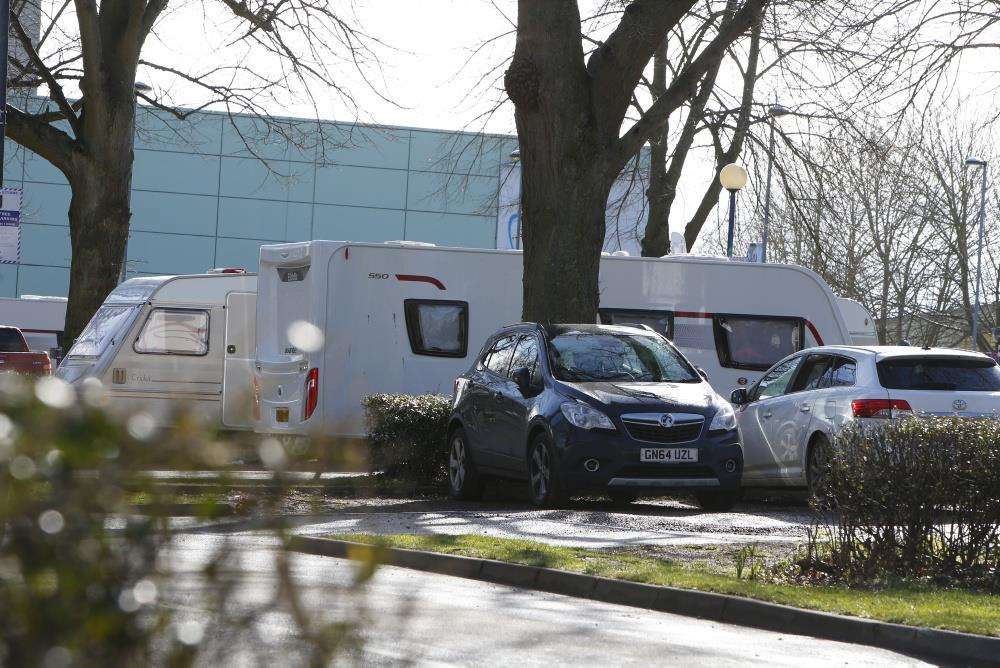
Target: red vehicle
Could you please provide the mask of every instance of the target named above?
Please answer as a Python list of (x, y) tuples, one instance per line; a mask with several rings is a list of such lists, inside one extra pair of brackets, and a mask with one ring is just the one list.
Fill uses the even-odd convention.
[(52, 363), (47, 352), (31, 352), (20, 330), (16, 327), (0, 326), (0, 373), (6, 372), (34, 376), (45, 376), (53, 374)]

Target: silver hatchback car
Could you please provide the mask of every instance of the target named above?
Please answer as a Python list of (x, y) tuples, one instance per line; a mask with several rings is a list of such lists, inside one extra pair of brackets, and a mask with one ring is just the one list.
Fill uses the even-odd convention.
[(750, 387), (733, 390), (732, 396), (744, 450), (744, 487), (806, 487), (813, 491), (837, 431), (853, 420), (876, 421), (914, 415), (1000, 416), (1000, 365), (987, 355), (955, 349), (900, 346), (822, 346), (801, 351), (778, 362)]

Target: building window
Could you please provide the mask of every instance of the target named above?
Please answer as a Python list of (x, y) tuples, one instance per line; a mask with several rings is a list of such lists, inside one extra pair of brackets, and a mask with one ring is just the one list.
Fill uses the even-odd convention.
[(627, 309), (599, 309), (601, 324), (622, 325), (646, 325), (667, 338), (673, 340), (674, 328), (673, 313), (668, 311)]
[(419, 355), (450, 357), (465, 357), (467, 353), (468, 335), (468, 303), (457, 301), (408, 299), (404, 301), (404, 311), (408, 335), (412, 352)]
[(717, 315), (713, 319), (714, 332), (720, 365), (726, 368), (754, 370), (765, 370), (786, 356), (801, 350), (804, 337), (804, 321), (800, 318), (775, 316)]
[(209, 328), (210, 316), (208, 311), (185, 309), (156, 308), (151, 311), (133, 346), (136, 353), (144, 354), (157, 354), (202, 356), (207, 354), (209, 349)]

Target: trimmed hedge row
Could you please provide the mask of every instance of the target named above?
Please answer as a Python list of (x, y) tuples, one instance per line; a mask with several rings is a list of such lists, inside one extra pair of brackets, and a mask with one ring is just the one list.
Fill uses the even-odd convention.
[(824, 493), (827, 502), (837, 510), (832, 520), (832, 561), (835, 568), (849, 580), (872, 581), (888, 577), (926, 577), (969, 582), (1000, 589), (1000, 421), (957, 418), (892, 420), (880, 428), (848, 427), (837, 438), (829, 462)]
[(370, 448), (370, 466), (372, 471), (380, 471), (389, 476), (428, 485), (443, 483), (447, 478), (448, 453), (446, 441), (447, 426), (452, 407), (451, 398), (439, 395), (374, 394), (363, 398)]

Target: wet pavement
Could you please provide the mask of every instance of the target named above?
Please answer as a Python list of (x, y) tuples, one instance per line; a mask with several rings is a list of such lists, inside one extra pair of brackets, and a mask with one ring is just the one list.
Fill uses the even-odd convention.
[(473, 503), (444, 500), (359, 500), (348, 502), (329, 514), (296, 518), (294, 532), (305, 535), (323, 535), (336, 533), (409, 534), (472, 534), (539, 541), (555, 545), (597, 548), (640, 546), (705, 545), (758, 543), (796, 543), (804, 541), (815, 517), (807, 505), (757, 502), (741, 504), (729, 513), (709, 513), (682, 501), (666, 500), (640, 501), (624, 507), (610, 507), (599, 502), (578, 502), (559, 509), (539, 510), (522, 503), (507, 501)]
[[(798, 666), (928, 666), (915, 657), (876, 648), (753, 629), (675, 615), (393, 567), (380, 567), (365, 587), (350, 587), (357, 565), (339, 559), (291, 554), (291, 575), (301, 595), (302, 610), (313, 625), (340, 621), (357, 622), (360, 643), (337, 658), (340, 665), (478, 665), (559, 666), (563, 665)], [(274, 566), (275, 544), (273, 537), (252, 533), (224, 536), (206, 533), (179, 537), (161, 556), (163, 565), (175, 573), (163, 592), (162, 603), (174, 609), (183, 621), (200, 622), (208, 619), (213, 604), (198, 573), (224, 539), (231, 541), (232, 564), (240, 575), (229, 595), (232, 614), (265, 609), (280, 587)], [(205, 639), (226, 649), (222, 665), (305, 665), (295, 622), (283, 606), (258, 616), (253, 636), (235, 646), (224, 636)]]

